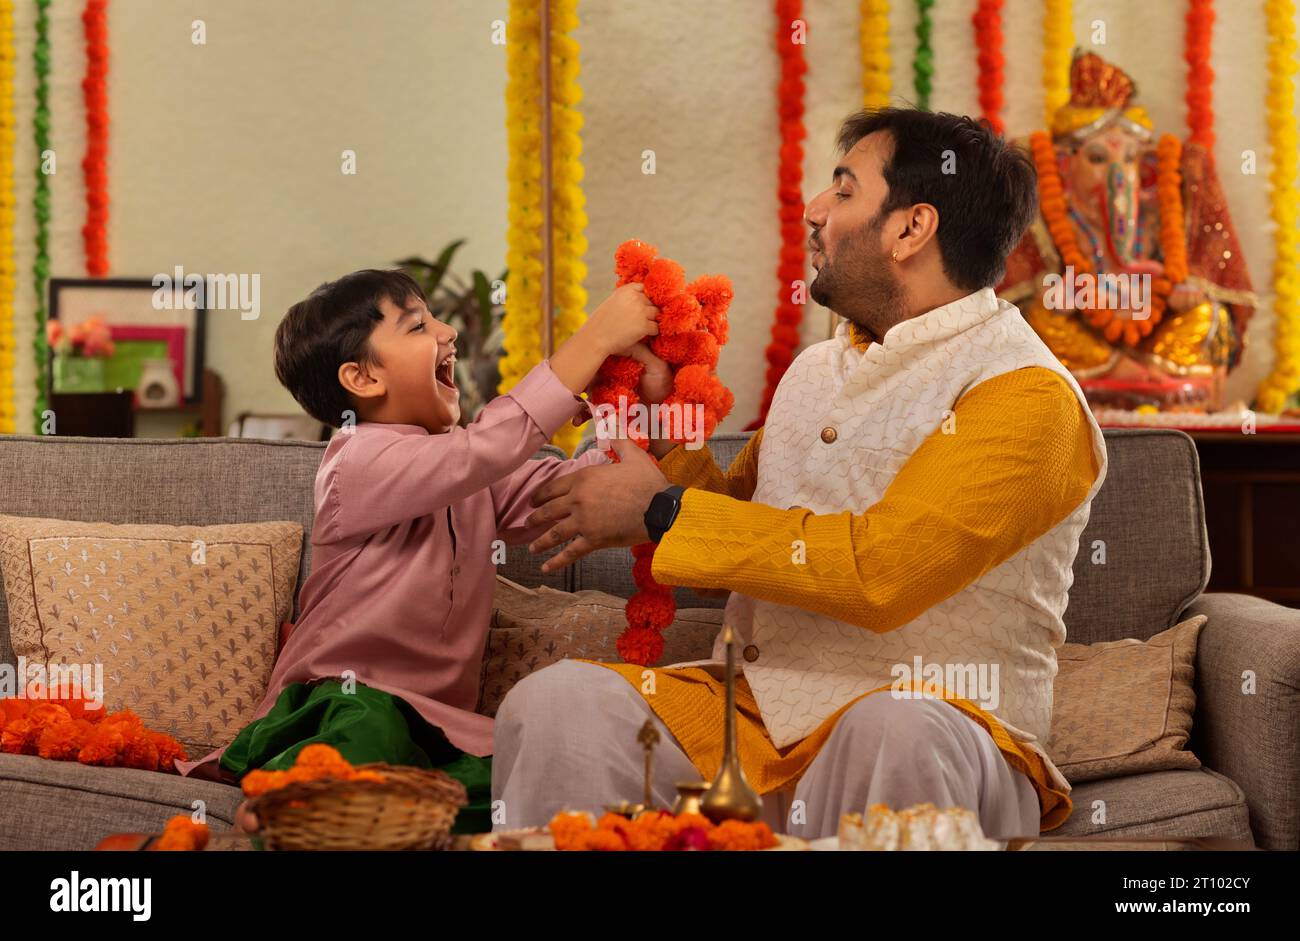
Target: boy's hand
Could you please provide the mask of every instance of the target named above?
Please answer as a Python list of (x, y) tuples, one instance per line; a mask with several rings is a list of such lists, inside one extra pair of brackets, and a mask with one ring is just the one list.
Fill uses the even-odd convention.
[(598, 306), (582, 329), (590, 334), (605, 355), (624, 354), (647, 335), (658, 335), (657, 317), (660, 311), (645, 297), (643, 285), (634, 283), (619, 287), (602, 303)]
[(236, 811), (235, 818), (235, 829), (247, 833), (256, 833), (260, 828), (260, 823), (255, 813), (248, 809), (249, 801), (245, 800), (239, 806)]

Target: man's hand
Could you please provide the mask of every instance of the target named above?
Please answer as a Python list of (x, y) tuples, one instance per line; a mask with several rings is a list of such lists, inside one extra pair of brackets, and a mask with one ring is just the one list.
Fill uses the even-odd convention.
[(651, 405), (662, 404), (673, 391), (674, 377), (672, 371), (666, 362), (654, 354), (645, 342), (635, 344), (625, 354), (645, 366), (637, 391), (642, 402)]
[(621, 463), (589, 467), (553, 480), (539, 488), (530, 499), (537, 508), (525, 521), (529, 527), (548, 523), (553, 524), (548, 531), (529, 544), (529, 550), (535, 553), (553, 548), (571, 540), (564, 549), (541, 566), (543, 573), (549, 573), (569, 565), (596, 549), (640, 544), (650, 540), (644, 524), (644, 514), (654, 495), (668, 486), (669, 482), (649, 456), (628, 439), (619, 438), (609, 441)]
[[(674, 381), (673, 373), (668, 364), (653, 353), (646, 342), (639, 342), (620, 353), (641, 363), (645, 368), (637, 389), (639, 400), (646, 405), (659, 405), (672, 393)], [(573, 417), (572, 422), (575, 426), (581, 426), (593, 417), (585, 410)], [(661, 451), (665, 453), (673, 446), (670, 444)], [(662, 457), (662, 453), (655, 452), (657, 457)], [(590, 386), (586, 393), (591, 394)]]
[[(645, 367), (636, 392), (641, 403), (651, 406), (663, 403), (673, 391), (674, 379), (673, 372), (666, 362), (653, 353), (646, 342), (639, 342), (620, 353), (641, 363)], [(590, 416), (582, 414), (574, 417), (573, 422), (576, 425), (584, 424)]]

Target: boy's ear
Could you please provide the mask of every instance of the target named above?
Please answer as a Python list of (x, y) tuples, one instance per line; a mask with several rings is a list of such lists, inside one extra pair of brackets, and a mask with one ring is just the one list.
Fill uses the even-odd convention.
[(338, 374), (338, 379), (342, 387), (350, 394), (360, 399), (376, 398), (385, 394), (386, 389), (384, 381), (380, 378), (372, 375), (355, 362), (346, 362), (339, 367)]

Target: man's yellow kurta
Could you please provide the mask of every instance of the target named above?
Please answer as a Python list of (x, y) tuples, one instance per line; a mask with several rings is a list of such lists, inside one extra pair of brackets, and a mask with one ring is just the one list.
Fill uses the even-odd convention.
[[(958, 435), (936, 430), (911, 454), (879, 501), (862, 513), (816, 514), (801, 508), (779, 509), (753, 502), (763, 430), (756, 433), (724, 473), (707, 450), (674, 449), (660, 464), (670, 482), (686, 487), (680, 513), (654, 554), (653, 575), (663, 584), (726, 589), (831, 616), (870, 631), (889, 630), (950, 597), (1046, 533), (1080, 506), (1100, 474), (1087, 415), (1067, 380), (1051, 369), (1031, 365), (985, 379), (960, 397), (953, 409)], [(704, 667), (655, 669), (653, 694), (645, 697), (706, 780), (714, 777), (721, 761), (724, 684)], [(850, 702), (844, 704), (805, 737), (780, 749), (773, 743), (747, 681), (737, 677), (739, 750), (747, 778), (762, 795), (793, 786), (816, 756)], [(1030, 778), (1040, 798), (1042, 830), (1058, 827), (1072, 811), (1068, 791), (1055, 784), (1040, 755), (1017, 742), (991, 713), (944, 690), (943, 698), (986, 729), (1010, 764)], [(604, 664), (642, 691), (644, 668), (631, 664)], [(806, 564), (789, 565), (790, 546), (806, 545)], [(980, 485), (954, 497), (954, 481), (978, 479)], [(864, 350), (873, 340), (854, 329), (850, 334), (855, 348)]]

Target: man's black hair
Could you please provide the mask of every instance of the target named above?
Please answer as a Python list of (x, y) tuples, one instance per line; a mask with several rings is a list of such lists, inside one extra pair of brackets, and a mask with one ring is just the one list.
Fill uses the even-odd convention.
[(868, 135), (886, 131), (893, 147), (882, 171), (889, 190), (877, 219), (896, 209), (924, 202), (935, 206), (939, 217), (937, 238), (944, 271), (954, 285), (969, 292), (996, 285), (1002, 279), (1008, 255), (1018, 243), (1037, 210), (1037, 173), (1028, 154), (992, 131), (985, 122), (947, 113), (893, 107), (856, 112), (843, 122), (837, 140), (843, 154)]

